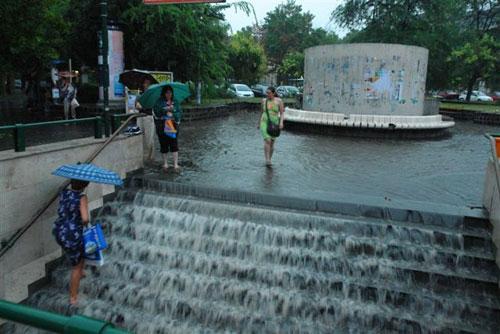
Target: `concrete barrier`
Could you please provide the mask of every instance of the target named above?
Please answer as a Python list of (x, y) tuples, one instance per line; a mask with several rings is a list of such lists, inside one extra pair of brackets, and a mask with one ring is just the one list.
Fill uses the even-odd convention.
[(339, 113), (333, 113), (313, 111), (300, 110), (287, 107), (285, 114), (285, 121), (290, 122), (309, 124), (328, 125), (333, 126), (353, 128), (372, 128), (398, 130), (419, 130), (446, 129), (454, 126), (456, 124), (452, 121), (444, 121), (441, 115), (416, 116), (376, 115), (354, 114), (346, 115)]
[[(4, 151), (0, 152), (0, 241), (5, 241), (29, 221), (35, 214), (57, 190), (64, 180), (50, 173), (61, 164), (85, 161), (106, 139), (85, 138), (44, 145), (28, 147), (25, 152)], [(54, 203), (34, 225), (17, 242), (0, 260), (0, 299), (18, 302), (27, 298), (29, 285), (45, 276), (45, 264), (61, 256), (61, 250), (55, 242), (51, 232), (53, 222), (56, 216), (57, 203)], [(118, 137), (93, 161), (97, 165), (118, 171), (123, 178), (129, 172), (143, 167), (143, 136)], [(91, 184), (86, 191), (89, 198), (89, 210), (102, 206), (104, 196), (115, 191), (113, 186)]]
[[(488, 210), (490, 222), (493, 226), (492, 235), (492, 239), (497, 249), (496, 256), (496, 262), (498, 267), (500, 268), (500, 198), (500, 191), (499, 186), (500, 174), (495, 169), (493, 158), (490, 158), (487, 164), (483, 198), (483, 205)], [(499, 286), (500, 288), (500, 281)]]

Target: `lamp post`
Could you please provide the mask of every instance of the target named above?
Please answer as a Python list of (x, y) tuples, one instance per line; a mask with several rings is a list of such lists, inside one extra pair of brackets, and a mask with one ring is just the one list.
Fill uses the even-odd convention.
[(108, 8), (108, 4), (107, 0), (99, 0), (101, 23), (101, 30), (99, 34), (99, 52), (98, 61), (100, 76), (100, 86), (102, 87), (103, 95), (103, 115), (105, 135), (108, 138), (110, 134), (109, 121), (109, 97), (108, 90), (109, 84), (108, 51), (108, 37), (107, 26)]

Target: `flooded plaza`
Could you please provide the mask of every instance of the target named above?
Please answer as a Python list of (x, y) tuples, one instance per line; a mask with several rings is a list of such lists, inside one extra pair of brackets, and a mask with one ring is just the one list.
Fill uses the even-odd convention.
[(180, 157), (183, 168), (181, 175), (165, 175), (161, 176), (172, 180), (216, 187), (256, 192), (268, 192), (296, 197), (325, 198), (332, 194), (350, 194), (362, 196), (473, 206), (480, 206), (486, 162), (490, 154), (490, 146), (483, 133), (495, 132), (497, 127), (458, 121), (447, 138), (427, 140), (379, 139), (315, 134), (285, 131), (277, 140), (272, 169), (265, 168), (263, 152), (263, 141), (256, 127), (258, 114), (239, 112), (229, 117), (182, 124), (180, 136)]

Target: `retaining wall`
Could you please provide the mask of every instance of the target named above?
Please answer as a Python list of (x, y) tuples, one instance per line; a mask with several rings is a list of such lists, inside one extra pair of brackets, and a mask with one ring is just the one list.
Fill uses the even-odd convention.
[[(85, 138), (51, 144), (28, 147), (25, 152), (4, 151), (0, 152), (0, 241), (4, 242), (20, 228), (25, 225), (56, 191), (65, 179), (50, 175), (59, 165), (85, 161), (106, 139)], [(0, 260), (0, 299), (18, 302), (28, 297), (28, 285), (45, 276), (45, 264), (61, 256), (61, 251), (51, 234), (52, 224), (56, 217), (57, 200), (43, 215), (17, 242)], [(120, 137), (107, 146), (94, 161), (97, 165), (117, 171), (123, 177), (129, 172), (143, 167), (142, 136)], [(91, 184), (86, 191), (89, 198), (89, 209), (92, 210), (101, 206), (105, 195), (114, 192), (114, 186), (110, 186)]]
[[(497, 250), (496, 255), (496, 263), (500, 269), (500, 198), (500, 190), (499, 188), (500, 174), (496, 172), (493, 159), (490, 158), (487, 165), (485, 183), (484, 187), (483, 202), (484, 207), (488, 210), (490, 222), (493, 226), (492, 239), (495, 245)], [(499, 286), (500, 288), (500, 281)]]
[(348, 114), (403, 115), (421, 116), (424, 112), (424, 99), (428, 57), (428, 50), (421, 47), (396, 44), (370, 43), (361, 43), (357, 44), (345, 44), (325, 45), (308, 48), (305, 52), (304, 79), (304, 109), (318, 111)]

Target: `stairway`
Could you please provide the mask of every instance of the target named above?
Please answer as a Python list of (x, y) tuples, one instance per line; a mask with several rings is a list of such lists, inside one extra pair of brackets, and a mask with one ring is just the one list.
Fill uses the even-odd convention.
[[(489, 222), (481, 217), (464, 217), (460, 220), (434, 219), (435, 224), (352, 216), (318, 211), (296, 210), (215, 200), (161, 191), (160, 181), (142, 179), (119, 192), (116, 198), (101, 209), (97, 219), (107, 226), (109, 247), (105, 254), (106, 264), (102, 267), (88, 272), (80, 287), (80, 302), (77, 312), (110, 321), (135, 333), (220, 333), (224, 332), (265, 333), (498, 333), (500, 326), (500, 295)], [(27, 302), (40, 308), (65, 313), (66, 309), (69, 267), (61, 266), (52, 272), (52, 283), (31, 297)], [(9, 333), (24, 333), (22, 326), (10, 326)]]

